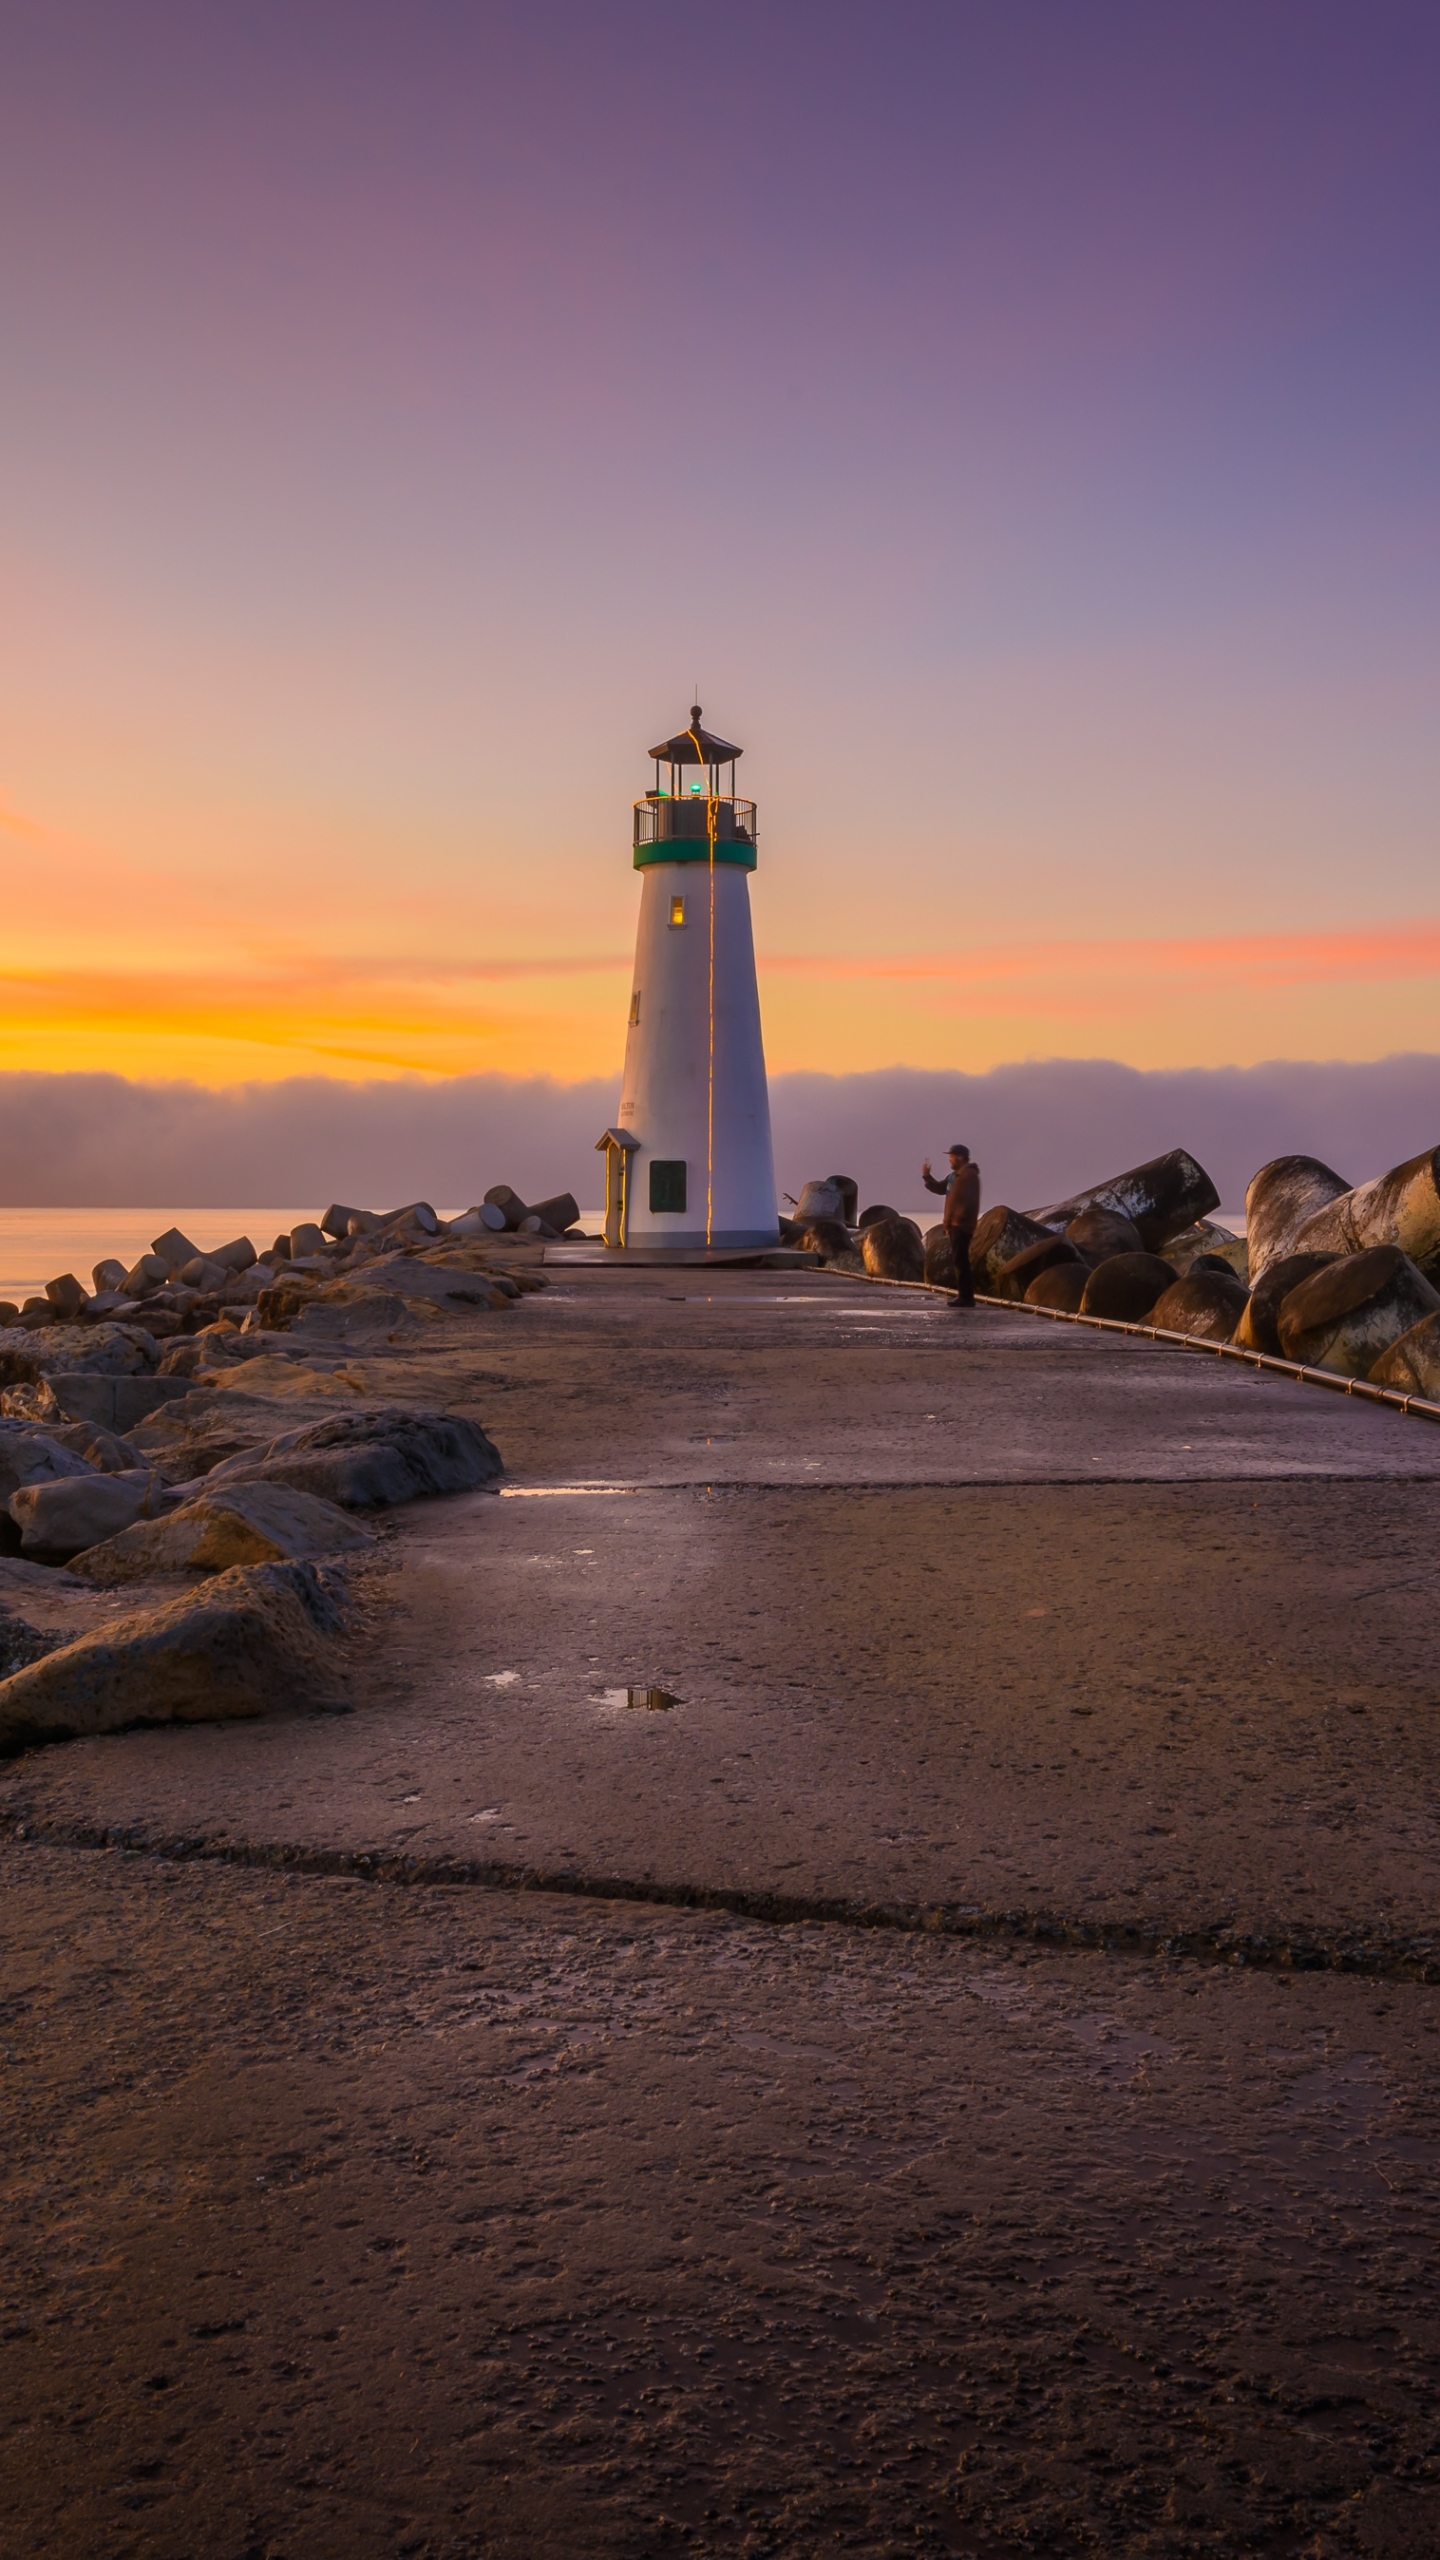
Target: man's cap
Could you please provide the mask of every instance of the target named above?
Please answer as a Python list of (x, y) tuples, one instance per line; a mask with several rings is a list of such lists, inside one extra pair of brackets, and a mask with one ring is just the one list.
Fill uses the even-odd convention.
[(968, 1157), (970, 1151), (967, 1146), (959, 1142), (955, 1142), (946, 1151), (951, 1155), (963, 1155)]

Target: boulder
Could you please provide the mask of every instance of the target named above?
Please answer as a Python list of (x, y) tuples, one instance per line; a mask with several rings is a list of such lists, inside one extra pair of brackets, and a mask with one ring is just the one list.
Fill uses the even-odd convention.
[(1025, 1299), (1031, 1282), (1049, 1269), (1071, 1263), (1081, 1265), (1083, 1258), (1076, 1246), (1063, 1236), (1050, 1235), (1025, 1247), (997, 1272), (993, 1286), (993, 1295), (1018, 1303)]
[(1403, 1394), (1421, 1397), (1429, 1401), (1440, 1401), (1440, 1314), (1429, 1314), (1392, 1342), (1373, 1364), (1368, 1374), (1370, 1382)]
[(16, 1302), (0, 1299), (0, 1327), (9, 1327), (17, 1322), (20, 1310)]
[(1073, 1314), (1079, 1314), (1089, 1276), (1089, 1266), (1077, 1258), (1049, 1266), (1030, 1282), (1025, 1292), (1024, 1303)]
[(922, 1282), (925, 1276), (925, 1253), (920, 1231), (912, 1221), (897, 1215), (879, 1220), (863, 1228), (858, 1242), (865, 1269), (870, 1276), (893, 1281)]
[[(408, 1299), (494, 1309), (509, 1304), (508, 1294), (500, 1290), (488, 1273), (469, 1269), (462, 1260), (447, 1263), (395, 1255), (366, 1268), (365, 1283), (368, 1292), (382, 1292)], [(355, 1284), (347, 1282), (340, 1285), (352, 1289)]]
[(47, 1425), (45, 1435), (104, 1474), (126, 1474), (142, 1466), (141, 1454), (132, 1443), (85, 1419), (77, 1422), (56, 1422)]
[(1309, 1279), (1337, 1263), (1342, 1257), (1332, 1253), (1289, 1254), (1269, 1263), (1254, 1286), (1235, 1338), (1238, 1344), (1277, 1359), (1286, 1358), (1279, 1331), (1279, 1313), (1285, 1299)]
[(136, 1377), (77, 1371), (57, 1371), (31, 1385), (4, 1389), (0, 1403), (8, 1411), (24, 1412), (33, 1420), (44, 1424), (52, 1419), (91, 1423), (123, 1436), (165, 1405), (189, 1394), (192, 1382), (184, 1377)]
[(1107, 1207), (1095, 1207), (1086, 1210), (1070, 1221), (1064, 1231), (1066, 1239), (1092, 1267), (1114, 1255), (1144, 1250), (1144, 1245), (1139, 1230), (1130, 1219)]
[(73, 1451), (50, 1434), (26, 1428), (22, 1423), (0, 1420), (0, 1508), (8, 1515), (9, 1500), (20, 1488), (39, 1483), (91, 1478), (99, 1471), (81, 1454)]
[(72, 1274), (67, 1273), (45, 1283), (45, 1298), (62, 1318), (74, 1318), (89, 1304), (89, 1294)]
[(126, 1275), (126, 1265), (121, 1261), (111, 1258), (102, 1261), (93, 1266), (92, 1275), (95, 1293), (113, 1293), (122, 1289)]
[(345, 1677), (335, 1641), (345, 1629), (346, 1614), (337, 1575), (306, 1562), (230, 1569), (198, 1592), (185, 1592), (161, 1606), (114, 1619), (0, 1681), (0, 1750), (10, 1752), (38, 1743), (150, 1724), (250, 1718), (295, 1709), (332, 1710), (344, 1704)]
[(1176, 1280), (1152, 1307), (1147, 1321), (1157, 1328), (1204, 1340), (1231, 1342), (1247, 1303), (1247, 1293), (1242, 1283), (1222, 1264), (1214, 1271), (1201, 1271), (1192, 1266), (1190, 1273)]
[(997, 1205), (983, 1215), (975, 1226), (970, 1249), (971, 1272), (976, 1289), (993, 1295), (995, 1279), (1003, 1265), (1011, 1260), (1029, 1244), (1043, 1241), (1053, 1230), (1006, 1205)]
[(1271, 1265), (1297, 1251), (1296, 1238), (1311, 1217), (1351, 1188), (1343, 1178), (1320, 1160), (1304, 1155), (1286, 1154), (1262, 1166), (1252, 1178), (1246, 1191), (1246, 1230), (1249, 1255), (1249, 1272), (1252, 1285)]
[(140, 1519), (73, 1558), (72, 1570), (85, 1581), (108, 1587), (170, 1573), (218, 1573), (236, 1566), (326, 1556), (372, 1545), (372, 1536), (336, 1506), (282, 1484), (259, 1482), (208, 1490), (159, 1519)]
[(1440, 1151), (1440, 1146), (1417, 1156), (1386, 1173), (1335, 1198), (1309, 1216), (1294, 1238), (1293, 1250), (1355, 1253), (1382, 1246), (1395, 1246), (1428, 1275), (1440, 1278)]
[(151, 1253), (164, 1267), (160, 1275), (162, 1279), (170, 1272), (177, 1272), (199, 1254), (199, 1248), (177, 1228), (172, 1228), (152, 1241)]
[(1065, 1231), (1073, 1220), (1089, 1209), (1106, 1208), (1128, 1219), (1138, 1229), (1145, 1249), (1153, 1254), (1173, 1235), (1181, 1232), (1219, 1206), (1219, 1194), (1207, 1172), (1184, 1149), (1176, 1149), (1057, 1203), (1030, 1213), (1035, 1222), (1054, 1231)]
[(32, 1482), (17, 1489), (9, 1498), (10, 1516), (21, 1531), (21, 1555), (42, 1562), (64, 1562), (77, 1553), (117, 1534), (154, 1507), (159, 1495), (159, 1480), (145, 1469), (133, 1474), (115, 1476), (92, 1473), (62, 1480)]
[(338, 1416), (281, 1435), (262, 1450), (242, 1452), (223, 1462), (204, 1479), (208, 1491), (225, 1484), (263, 1480), (287, 1484), (348, 1509), (365, 1509), (474, 1489), (502, 1473), (503, 1462), (493, 1444), (477, 1425), (457, 1416), (386, 1406)]
[(0, 1352), (0, 1386), (72, 1370), (93, 1374), (132, 1375), (152, 1369), (158, 1356), (153, 1336), (137, 1327), (104, 1324), (81, 1328), (53, 1325), (29, 1330)]
[[(292, 1339), (379, 1348), (384, 1345), (408, 1340), (421, 1331), (421, 1319), (410, 1310), (402, 1296), (377, 1290), (355, 1290), (341, 1302), (313, 1301), (301, 1309), (289, 1331)], [(498, 1276), (490, 1285), (499, 1288)]]
[(1132, 1252), (1108, 1258), (1091, 1271), (1081, 1301), (1082, 1313), (1128, 1323), (1148, 1322), (1153, 1306), (1178, 1277), (1172, 1265), (1150, 1252)]
[(1401, 1249), (1392, 1243), (1341, 1257), (1296, 1285), (1281, 1302), (1276, 1326), (1285, 1358), (1353, 1377), (1366, 1377), (1381, 1354), (1425, 1316), (1440, 1310), (1440, 1293)]
[(924, 1238), (924, 1276), (927, 1283), (943, 1289), (956, 1290), (960, 1284), (950, 1232), (940, 1224), (926, 1231)]

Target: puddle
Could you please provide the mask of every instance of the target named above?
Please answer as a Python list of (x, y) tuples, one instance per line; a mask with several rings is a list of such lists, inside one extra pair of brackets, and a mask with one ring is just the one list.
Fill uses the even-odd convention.
[(574, 1483), (530, 1486), (502, 1485), (499, 1489), (499, 1499), (550, 1498), (566, 1496), (634, 1495), (651, 1489), (631, 1484), (611, 1482), (578, 1482)]
[(601, 1691), (597, 1702), (605, 1706), (663, 1712), (685, 1703), (680, 1697), (659, 1686), (633, 1686), (605, 1688)]

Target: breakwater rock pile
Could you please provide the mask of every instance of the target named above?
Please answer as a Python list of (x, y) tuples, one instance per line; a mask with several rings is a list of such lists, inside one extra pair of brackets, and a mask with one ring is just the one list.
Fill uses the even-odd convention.
[[(533, 1206), (500, 1185), (482, 1203), (447, 1222), (423, 1201), (383, 1214), (336, 1204), (260, 1251), (243, 1235), (208, 1251), (172, 1228), (133, 1266), (102, 1260), (88, 1290), (68, 1272), (22, 1306), (0, 1302), (0, 1670), (0, 1750), (134, 1722), (218, 1718), (343, 1703), (348, 1569), (374, 1547), (377, 1521), (396, 1504), (481, 1487), (501, 1472), (501, 1456), (481, 1425), (435, 1401), (436, 1353), (548, 1285), (540, 1265), (545, 1241), (575, 1228), (576, 1202), (566, 1193)], [(109, 1613), (68, 1642), (51, 1642), (8, 1604), (47, 1580)], [(407, 1351), (427, 1352), (424, 1400), (408, 1400)]]
[[(1153, 1327), (1192, 1340), (1227, 1343), (1440, 1401), (1440, 1147), (1355, 1186), (1317, 1158), (1288, 1154), (1263, 1166), (1248, 1185), (1244, 1236), (1213, 1222), (1220, 1194), (1206, 1171), (1185, 1149), (1176, 1149), (1049, 1205), (1022, 1211), (1001, 1203), (982, 1215), (970, 1244), (971, 1273), (976, 1290), (992, 1298)], [(807, 1185), (783, 1230), (786, 1241), (817, 1253), (828, 1266), (886, 1280), (957, 1286), (951, 1238), (941, 1225), (927, 1231), (882, 1203), (859, 1212), (856, 1185), (836, 1174)]]

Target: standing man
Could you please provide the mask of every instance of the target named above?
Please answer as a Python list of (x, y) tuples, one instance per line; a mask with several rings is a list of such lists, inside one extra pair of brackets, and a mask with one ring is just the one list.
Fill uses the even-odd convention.
[(971, 1162), (969, 1148), (959, 1143), (948, 1148), (951, 1171), (947, 1181), (935, 1178), (928, 1158), (922, 1167), (922, 1178), (928, 1191), (944, 1196), (943, 1224), (951, 1244), (957, 1278), (956, 1310), (974, 1308), (975, 1300), (970, 1261), (970, 1246), (980, 1212), (981, 1188), (979, 1168)]

